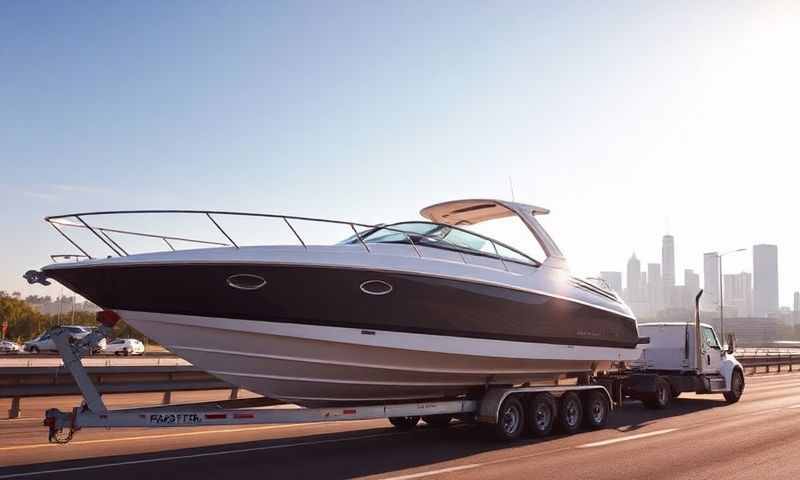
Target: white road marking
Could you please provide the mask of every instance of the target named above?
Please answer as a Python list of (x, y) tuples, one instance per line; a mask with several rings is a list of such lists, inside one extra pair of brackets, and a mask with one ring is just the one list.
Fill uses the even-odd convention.
[(800, 408), (800, 404), (795, 404), (797, 405), (794, 405), (786, 407), (786, 408), (791, 409), (795, 409)]
[(440, 469), (398, 476), (384, 478), (383, 480), (407, 480), (426, 477), (429, 476), (447, 473), (464, 470), (475, 468), (482, 466), (484, 464), (466, 464), (468, 465), (463, 465)]
[(771, 408), (773, 409), (769, 409), (750, 413), (751, 416), (755, 416), (760, 415), (772, 413), (779, 412), (783, 410), (783, 408)]
[(394, 436), (402, 434), (407, 432), (392, 432), (390, 433), (377, 434), (353, 437), (343, 439), (339, 438), (274, 445), (241, 449), (217, 451), (203, 453), (138, 460), (125, 461), (117, 462), (56, 469), (42, 470), (4, 475), (0, 475), (0, 480), (27, 477), (39, 475), (58, 473), (89, 470), (112, 467), (131, 465), (152, 463), (206, 457), (262, 451), (273, 450), (303, 446), (307, 446), (334, 443), (340, 443), (375, 438)]
[(577, 448), (590, 448), (603, 446), (628, 441), (640, 439), (654, 436), (666, 434), (679, 430), (678, 428), (670, 428), (672, 429), (667, 429), (650, 432), (618, 438), (584, 444), (576, 447)]

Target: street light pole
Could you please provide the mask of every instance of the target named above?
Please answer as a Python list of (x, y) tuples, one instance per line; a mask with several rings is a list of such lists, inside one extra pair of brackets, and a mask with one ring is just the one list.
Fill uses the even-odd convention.
[(724, 330), (724, 304), (723, 287), (724, 285), (723, 278), (722, 257), (731, 253), (734, 253), (746, 251), (746, 249), (742, 248), (740, 249), (734, 250), (722, 253), (717, 255), (718, 259), (719, 275), (719, 297), (720, 319), (720, 334), (722, 338), (722, 342), (724, 346), (725, 341)]

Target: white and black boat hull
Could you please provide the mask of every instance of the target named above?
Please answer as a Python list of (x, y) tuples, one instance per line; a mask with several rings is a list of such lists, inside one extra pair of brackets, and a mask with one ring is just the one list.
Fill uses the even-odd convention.
[(637, 324), (625, 305), (614, 298), (590, 290), (556, 270), (466, 255), (466, 260), (449, 258), (455, 253), (421, 246), (421, 256), (408, 256), (408, 246), (376, 246), (368, 253), (346, 246), (322, 248), (258, 247), (235, 249), (218, 249), (136, 256), (47, 267), (43, 272), (105, 309), (116, 310), (127, 323), (194, 364), (231, 383), (267, 396), (308, 405), (435, 398), (466, 394), (489, 385), (547, 381), (609, 367), (611, 362), (639, 358)]

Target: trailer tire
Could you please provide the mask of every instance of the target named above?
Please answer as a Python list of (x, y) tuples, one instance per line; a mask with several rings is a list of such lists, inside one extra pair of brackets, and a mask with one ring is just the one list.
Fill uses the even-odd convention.
[(731, 387), (730, 391), (724, 393), (725, 401), (730, 404), (738, 402), (742, 395), (745, 385), (744, 377), (742, 371), (737, 368), (732, 372), (731, 381)]
[(525, 426), (525, 415), (523, 406), (519, 399), (513, 395), (509, 395), (502, 403), (499, 409), (498, 414), (497, 422), (494, 426), (493, 431), (494, 437), (498, 440), (507, 442), (517, 440), (521, 435)]
[(644, 406), (650, 409), (655, 409), (660, 410), (668, 408), (672, 399), (672, 392), (670, 384), (663, 378), (660, 377), (655, 380), (655, 391), (643, 399)]
[(439, 415), (423, 416), (422, 419), (425, 423), (433, 427), (441, 428), (445, 428), (450, 424), (452, 419), (452, 415), (448, 414), (437, 414)]
[(607, 422), (610, 409), (610, 404), (607, 395), (601, 391), (597, 390), (587, 391), (584, 400), (584, 422), (585, 426), (591, 429), (599, 429), (604, 427)]
[(583, 411), (582, 403), (579, 396), (574, 392), (567, 392), (559, 398), (558, 419), (558, 424), (562, 432), (568, 434), (572, 434), (578, 431), (582, 423)]
[(390, 423), (396, 428), (400, 430), (409, 430), (414, 428), (418, 423), (421, 417), (417, 416), (407, 416), (403, 417), (389, 417)]
[(527, 405), (527, 411), (526, 413), (528, 430), (530, 434), (536, 437), (543, 437), (549, 435), (553, 428), (558, 412), (556, 406), (556, 402), (552, 394), (545, 392), (534, 394), (530, 399)]

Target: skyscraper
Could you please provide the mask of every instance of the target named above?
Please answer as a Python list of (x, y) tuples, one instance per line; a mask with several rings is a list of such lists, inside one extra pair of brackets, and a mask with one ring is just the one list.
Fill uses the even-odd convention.
[(627, 264), (627, 299), (630, 301), (639, 301), (641, 298), (641, 263), (633, 253)]
[(692, 308), (694, 299), (700, 288), (699, 283), (699, 274), (697, 274), (691, 269), (684, 269), (684, 292), (683, 307)]
[(704, 292), (702, 302), (707, 310), (711, 310), (718, 307), (719, 293), (719, 263), (718, 252), (710, 252), (704, 254), (703, 286)]
[(662, 239), (662, 278), (661, 280), (663, 288), (663, 304), (667, 307), (674, 306), (675, 302), (674, 294), (675, 280), (675, 256), (674, 237), (671, 235), (664, 235)]
[(753, 247), (753, 312), (755, 316), (764, 317), (768, 316), (779, 311), (778, 259), (777, 245), (761, 244)]
[(604, 280), (608, 285), (612, 289), (617, 292), (621, 294), (623, 290), (622, 289), (622, 273), (613, 271), (604, 271), (600, 273), (600, 278)]
[(723, 281), (723, 291), (725, 306), (731, 306), (735, 308), (739, 317), (748, 317), (752, 315), (752, 304), (753, 300), (752, 291), (752, 275), (746, 271), (738, 274), (725, 274)]
[(647, 286), (647, 297), (650, 309), (655, 314), (663, 308), (662, 295), (663, 294), (661, 280), (661, 266), (657, 263), (649, 263), (647, 267), (647, 275), (648, 279)]

